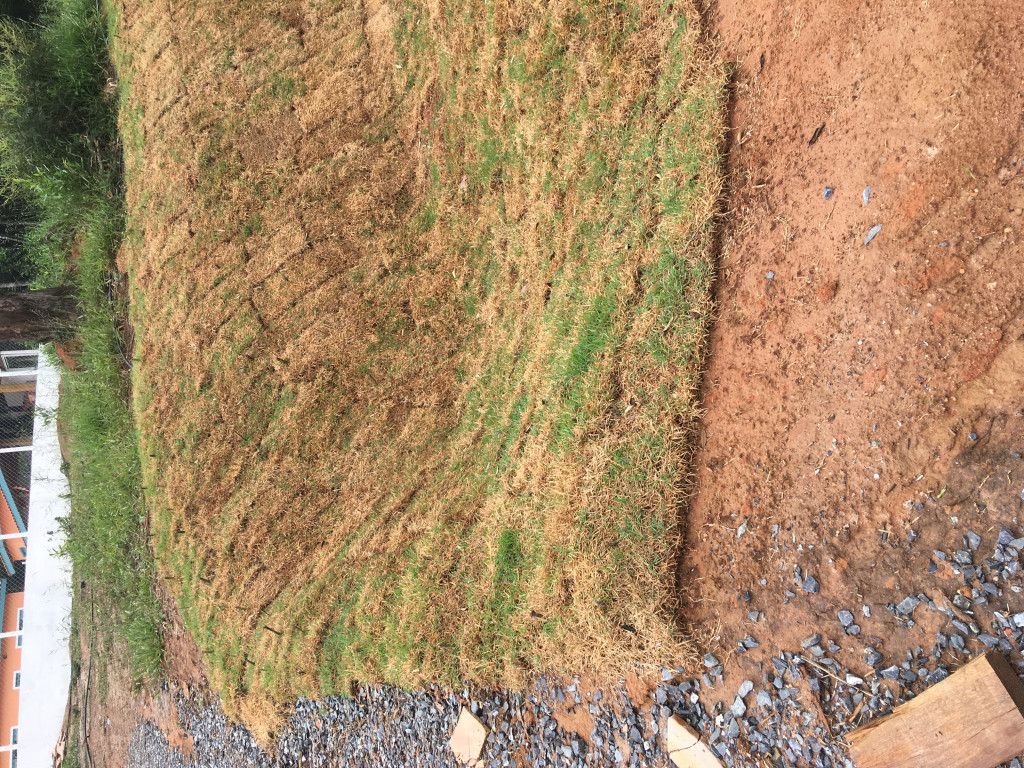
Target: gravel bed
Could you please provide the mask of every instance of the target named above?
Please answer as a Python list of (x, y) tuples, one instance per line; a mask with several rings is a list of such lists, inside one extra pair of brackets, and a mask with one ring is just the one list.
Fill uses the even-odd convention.
[[(699, 730), (728, 766), (790, 765), (853, 768), (842, 740), (846, 733), (939, 682), (972, 657), (991, 649), (1004, 653), (1024, 673), (1024, 587), (1020, 565), (1024, 536), (1003, 527), (987, 553), (981, 536), (971, 530), (957, 539), (951, 551), (933, 550), (928, 571), (951, 567), (960, 585), (929, 593), (909, 594), (885, 607), (898, 627), (911, 627), (922, 610), (946, 614), (931, 647), (918, 646), (888, 653), (859, 631), (858, 616), (871, 617), (867, 605), (838, 609), (834, 621), (803, 640), (800, 648), (767, 654), (758, 639), (750, 635), (737, 645), (736, 654), (759, 653), (760, 680), (724, 681), (725, 667), (711, 652), (704, 657), (704, 672), (698, 677), (684, 677), (682, 669), (662, 669), (661, 681), (644, 701), (632, 701), (625, 689), (583, 690), (578, 681), (550, 681), (542, 677), (527, 694), (490, 690), (449, 691), (434, 687), (410, 693), (391, 687), (362, 687), (354, 698), (328, 698), (321, 701), (299, 700), (278, 739), (276, 756), (263, 751), (245, 728), (229, 721), (211, 695), (175, 693), (180, 727), (194, 739), (194, 755), (187, 758), (170, 748), (155, 726), (141, 721), (130, 744), (130, 764), (139, 768), (224, 768), (245, 767), (318, 768), (322, 766), (455, 766), (448, 742), (462, 706), (468, 706), (491, 729), (483, 756), (485, 768), (508, 768), (514, 765), (541, 768), (666, 766), (662, 737), (668, 716), (679, 715)], [(852, 672), (833, 657), (844, 648), (826, 634), (863, 653), (865, 674)], [(813, 595), (819, 587), (814, 576), (795, 569), (794, 588)], [(573, 722), (580, 732), (563, 729), (555, 714)], [(721, 700), (721, 690), (737, 691), (731, 702)], [(1013, 601), (1017, 612), (1004, 608)], [(1018, 759), (1009, 768), (1022, 768)]]

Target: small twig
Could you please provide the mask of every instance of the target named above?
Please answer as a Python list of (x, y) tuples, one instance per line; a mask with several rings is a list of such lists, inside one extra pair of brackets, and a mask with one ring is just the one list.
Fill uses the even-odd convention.
[[(801, 659), (806, 663), (810, 664), (823, 673), (846, 686), (853, 688), (861, 688), (858, 686), (852, 685), (846, 680), (834, 674), (825, 667), (821, 665), (809, 658), (800, 655), (797, 657)], [(867, 693), (867, 689), (863, 689), (863, 692)]]

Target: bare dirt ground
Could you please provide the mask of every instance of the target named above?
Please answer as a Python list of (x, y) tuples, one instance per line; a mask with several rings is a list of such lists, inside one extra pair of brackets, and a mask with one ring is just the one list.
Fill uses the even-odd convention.
[(101, 768), (119, 768), (123, 766), (131, 735), (138, 716), (138, 703), (133, 693), (127, 664), (117, 663), (125, 655), (120, 648), (109, 654), (96, 645), (91, 646), (83, 636), (82, 649), (82, 662), (77, 692), (84, 702), (83, 731), (80, 752), (82, 764), (87, 765), (91, 763)]
[[(158, 581), (158, 591), (165, 613), (164, 640), (167, 663), (166, 685), (137, 688), (133, 685), (127, 661), (128, 651), (115, 641), (112, 649), (90, 644), (83, 634), (81, 673), (77, 691), (84, 694), (88, 690), (88, 704), (86, 708), (88, 756), (80, 749), (83, 765), (94, 765), (98, 768), (122, 768), (127, 765), (129, 743), (140, 719), (148, 720), (158, 727), (170, 747), (186, 757), (193, 755), (192, 738), (180, 726), (174, 699), (175, 690), (205, 692), (208, 688), (201, 652), (184, 625), (170, 595), (162, 581)], [(95, 659), (91, 668), (89, 662), (90, 654)], [(86, 688), (86, 682), (90, 676), (92, 681)]]
[[(1024, 225), (1024, 141), (1022, 137), (1024, 50), (1002, 42), (1019, 38), (1024, 28), (1020, 8), (1002, 2), (747, 2), (719, 0), (712, 11), (724, 55), (736, 64), (730, 138), (731, 196), (723, 240), (717, 298), (720, 306), (705, 383), (703, 430), (682, 580), (699, 584), (705, 599), (687, 612), (692, 623), (720, 622), (723, 646), (730, 649), (752, 629), (751, 610), (764, 612), (757, 637), (771, 637), (769, 652), (799, 647), (800, 639), (825, 628), (838, 635), (837, 609), (853, 610), (866, 635), (898, 648), (925, 642), (922, 627), (897, 628), (884, 604), (924, 589), (957, 588), (948, 565), (929, 576), (928, 558), (970, 528), (987, 538), (1019, 522), (1024, 466), (1012, 454), (1024, 447), (1021, 236)], [(795, 564), (821, 582), (821, 592), (808, 595), (794, 584)], [(877, 224), (883, 229), (868, 245), (864, 239)], [(730, 662), (739, 670), (763, 657)], [(864, 660), (850, 655), (849, 666), (864, 670)]]

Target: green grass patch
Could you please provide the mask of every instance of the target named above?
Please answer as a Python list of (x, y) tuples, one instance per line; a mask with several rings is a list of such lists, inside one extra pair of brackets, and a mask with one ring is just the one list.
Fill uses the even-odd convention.
[(36, 24), (0, 23), (0, 175), (11, 193), (25, 198), (34, 215), (27, 245), (34, 259), (36, 286), (49, 286), (70, 282), (76, 289), (80, 320), (61, 332), (77, 359), (75, 370), (63, 373), (58, 417), (71, 442), (71, 506), (64, 552), (72, 561), (75, 578), (88, 580), (112, 614), (109, 628), (127, 643), (132, 671), (137, 680), (153, 679), (162, 665), (161, 610), (153, 592), (154, 564), (146, 539), (137, 438), (129, 405), (129, 381), (116, 339), (115, 318), (127, 314), (114, 273), (114, 258), (124, 233), (124, 208), (116, 133), (116, 93), (107, 82), (114, 72), (107, 48), (107, 18), (92, 0), (49, 0)]

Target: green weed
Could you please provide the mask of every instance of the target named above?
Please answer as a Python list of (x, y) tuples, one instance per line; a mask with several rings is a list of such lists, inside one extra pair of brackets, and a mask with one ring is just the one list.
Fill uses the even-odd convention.
[(73, 277), (80, 311), (80, 322), (66, 330), (78, 352), (76, 369), (64, 372), (59, 413), (71, 440), (71, 509), (64, 552), (71, 559), (76, 578), (88, 580), (111, 608), (113, 629), (126, 640), (133, 674), (140, 680), (157, 676), (162, 664), (161, 611), (153, 591), (155, 568), (145, 535), (138, 443), (128, 404), (128, 383), (117, 344), (114, 317), (127, 312), (114, 298), (118, 287), (112, 275), (114, 256), (125, 231), (116, 139), (116, 90), (108, 52), (106, 19), (93, 0), (50, 0), (35, 26), (0, 23), (0, 174), (12, 192), (27, 198), (36, 217), (25, 243), (36, 265), (34, 283), (49, 286), (68, 280), (66, 270), (73, 248), (76, 254)]

